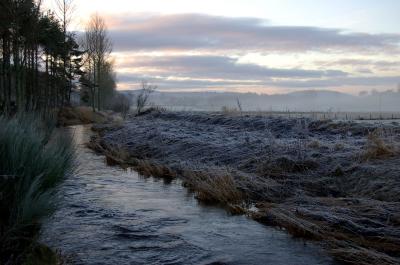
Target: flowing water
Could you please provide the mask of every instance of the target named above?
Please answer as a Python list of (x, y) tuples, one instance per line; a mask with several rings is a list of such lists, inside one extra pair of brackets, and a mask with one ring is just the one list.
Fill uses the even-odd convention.
[(231, 216), (222, 209), (215, 207), (201, 205), (178, 181), (167, 183), (159, 179), (141, 177), (138, 173), (106, 165), (104, 157), (96, 154), (84, 146), (91, 132), (87, 127), (77, 126), (72, 128), (77, 146), (79, 167), (77, 173), (67, 179), (60, 189), (60, 204), (54, 215), (45, 221), (41, 237), (44, 242), (72, 258), (76, 264), (261, 264), (309, 265), (318, 264), (333, 264), (332, 260), (316, 246), (293, 238), (282, 231), (262, 225), (244, 216)]

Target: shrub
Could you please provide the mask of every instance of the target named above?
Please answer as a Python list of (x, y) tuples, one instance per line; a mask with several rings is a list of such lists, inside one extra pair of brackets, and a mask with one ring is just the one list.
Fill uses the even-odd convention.
[(35, 117), (25, 115), (11, 120), (0, 116), (0, 219), (0, 263), (21, 263), (21, 254), (31, 247), (34, 243), (34, 239), (40, 227), (40, 219), (50, 213), (54, 205), (53, 190), (73, 168), (74, 149), (67, 135), (55, 132), (53, 127)]

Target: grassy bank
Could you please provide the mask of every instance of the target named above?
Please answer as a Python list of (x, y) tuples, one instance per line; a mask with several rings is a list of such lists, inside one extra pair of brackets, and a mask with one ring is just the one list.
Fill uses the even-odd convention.
[(31, 115), (25, 115), (10, 119), (0, 116), (0, 247), (0, 264), (58, 264), (56, 254), (36, 241), (40, 229), (41, 219), (51, 213), (55, 206), (54, 189), (73, 168), (74, 151), (71, 140), (68, 136), (55, 131), (55, 123), (51, 121), (40, 119)]
[[(188, 188), (194, 191), (197, 198), (203, 201), (224, 204), (233, 213), (246, 212), (258, 221), (283, 228), (293, 235), (319, 241), (340, 261), (351, 264), (376, 264), (378, 260), (383, 264), (398, 264), (400, 247), (399, 213), (400, 201), (399, 178), (400, 144), (400, 124), (395, 122), (382, 124), (264, 117), (266, 116), (234, 116), (222, 114), (198, 113), (171, 113), (165, 112), (136, 117), (116, 126), (94, 126), (100, 136), (92, 140), (91, 147), (107, 155), (109, 162), (130, 165), (143, 174), (159, 177), (180, 177)], [(257, 205), (257, 211), (246, 209), (246, 205)]]

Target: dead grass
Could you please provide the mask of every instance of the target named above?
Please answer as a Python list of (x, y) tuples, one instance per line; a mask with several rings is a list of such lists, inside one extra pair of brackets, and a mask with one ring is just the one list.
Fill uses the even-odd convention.
[(384, 131), (378, 129), (368, 135), (366, 144), (365, 149), (362, 155), (363, 160), (382, 159), (387, 158), (392, 156), (396, 153), (394, 147), (387, 144), (383, 138)]
[(393, 265), (398, 264), (398, 261), (383, 253), (378, 253), (365, 248), (357, 247), (350, 247), (352, 248), (344, 247), (339, 247), (331, 250), (330, 253), (338, 260), (346, 264), (369, 265), (373, 264), (386, 265)]
[(127, 150), (124, 148), (118, 145), (117, 145), (108, 151), (108, 156), (113, 156), (111, 157), (116, 158), (121, 161), (125, 161), (129, 158), (129, 154)]
[[(400, 250), (399, 241), (395, 236), (388, 235), (384, 237), (370, 236), (367, 234), (361, 234), (354, 229), (353, 225), (363, 220), (359, 215), (351, 216), (352, 208), (351, 203), (345, 200), (331, 198), (322, 201), (332, 207), (342, 210), (338, 212), (326, 211), (321, 207), (317, 207), (313, 210), (309, 209), (307, 210), (297, 205), (286, 205), (270, 203), (258, 203), (259, 212), (253, 213), (252, 217), (256, 220), (266, 224), (280, 227), (284, 229), (294, 236), (314, 240), (323, 241), (326, 245), (327, 250), (339, 261), (349, 264), (366, 265), (379, 264), (390, 265), (399, 264), (399, 257), (394, 253), (399, 253)], [(371, 205), (366, 202), (363, 206), (367, 212), (362, 213), (369, 215), (376, 214), (383, 210), (377, 205)], [(348, 219), (342, 219), (342, 224), (336, 225), (341, 211), (351, 215), (341, 217)], [(361, 207), (356, 204), (354, 207)], [(375, 209), (380, 211), (375, 213)], [(390, 256), (392, 252), (395, 256)]]
[(339, 151), (343, 150), (345, 146), (343, 146), (345, 145), (341, 143), (337, 143), (334, 145), (334, 149), (335, 151)]
[(223, 106), (221, 109), (222, 114), (227, 115), (236, 115), (240, 114), (239, 110), (238, 109), (233, 107)]
[(321, 145), (319, 141), (318, 140), (314, 140), (312, 141), (308, 144), (309, 149), (310, 148), (316, 149), (320, 148)]
[(298, 237), (310, 239), (314, 240), (318, 240), (322, 239), (322, 234), (319, 227), (311, 222), (305, 220), (297, 217), (296, 215), (289, 210), (282, 208), (277, 205), (273, 203), (264, 203), (259, 205), (260, 211), (252, 215), (253, 218), (258, 221), (269, 225), (276, 226), (283, 228), (288, 231), (292, 235)]
[(221, 204), (227, 206), (232, 213), (243, 213), (244, 209), (243, 205), (244, 199), (243, 193), (238, 189), (235, 182), (233, 178), (228, 171), (221, 174), (216, 175), (212, 175), (208, 173), (200, 171), (188, 171), (183, 173), (185, 180), (185, 185), (189, 188), (194, 192), (197, 199), (201, 201), (206, 203)]
[(58, 123), (63, 126), (75, 125), (82, 124), (99, 123), (103, 123), (107, 121), (108, 118), (106, 114), (102, 112), (93, 112), (91, 108), (89, 107), (79, 106), (81, 107), (66, 107), (61, 109), (58, 115)]
[(142, 175), (147, 177), (170, 178), (175, 178), (176, 174), (173, 170), (166, 166), (147, 160), (139, 159), (132, 157), (126, 149), (120, 146), (116, 145), (111, 148), (104, 148), (99, 142), (98, 137), (95, 137), (86, 145), (90, 148), (96, 151), (105, 155), (107, 164), (111, 166), (115, 166), (118, 165), (124, 168), (131, 167)]
[(152, 162), (148, 160), (143, 160), (135, 159), (135, 161), (130, 160), (130, 165), (133, 165), (134, 169), (140, 173), (141, 174), (148, 177), (152, 176), (153, 177), (167, 178), (169, 179), (174, 178), (177, 176), (175, 172), (168, 167), (155, 163)]
[(258, 171), (260, 175), (264, 176), (275, 177), (281, 177), (287, 175), (287, 173), (297, 173), (304, 172), (317, 169), (319, 165), (316, 161), (308, 159), (300, 160), (293, 160), (285, 156), (281, 156), (283, 157), (278, 157), (274, 159), (271, 159), (261, 163), (258, 167)]

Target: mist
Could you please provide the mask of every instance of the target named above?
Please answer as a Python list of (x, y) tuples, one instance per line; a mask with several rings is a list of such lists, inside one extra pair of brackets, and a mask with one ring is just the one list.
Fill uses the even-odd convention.
[[(276, 111), (309, 112), (315, 111), (326, 112), (399, 112), (400, 110), (400, 91), (389, 90), (382, 92), (361, 93), (360, 95), (354, 95), (333, 91), (311, 90), (305, 90), (284, 94), (275, 94), (271, 95), (251, 93), (217, 92), (155, 92), (151, 97), (151, 103), (156, 106), (172, 110), (201, 111), (220, 111), (224, 108), (228, 108), (233, 109), (238, 107), (238, 99), (240, 103), (243, 111)], [(122, 91), (134, 99), (139, 92), (139, 90)]]

